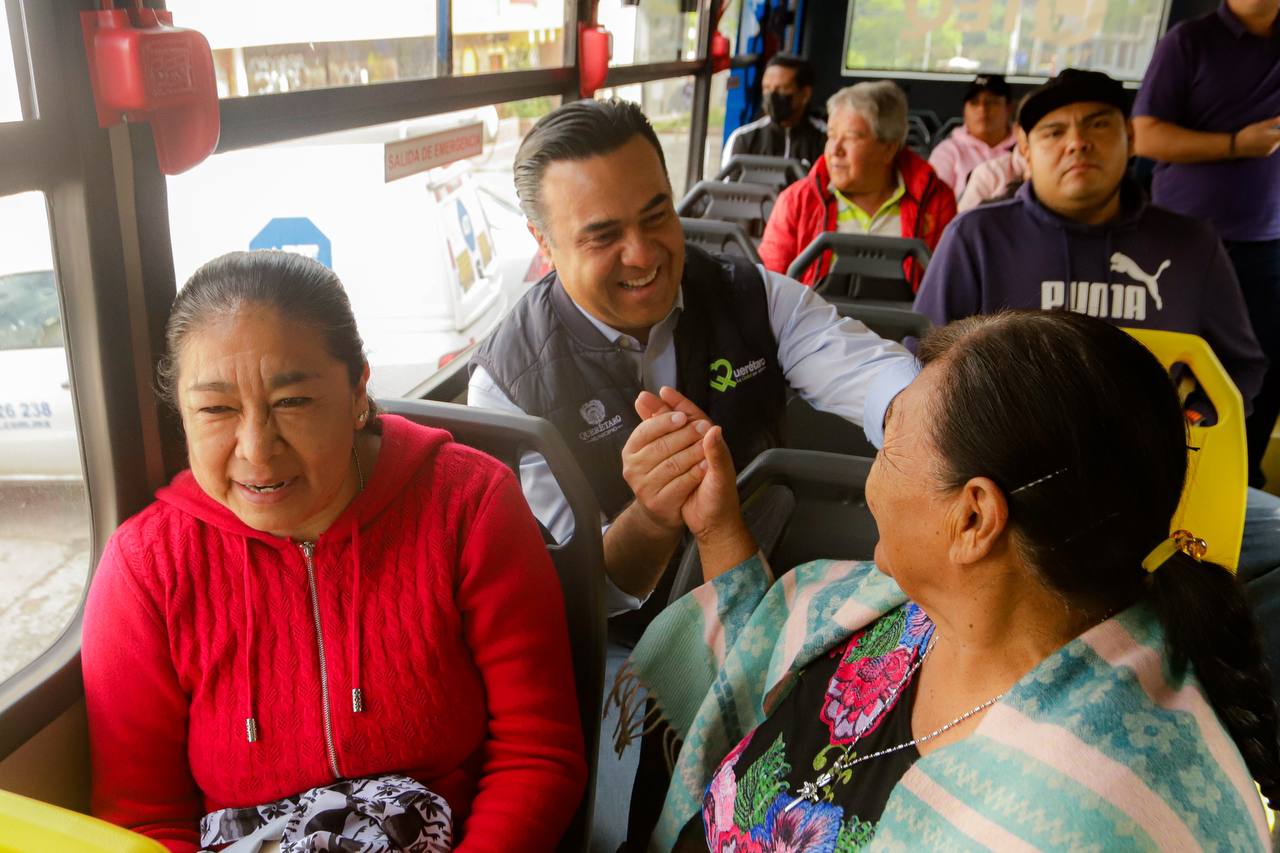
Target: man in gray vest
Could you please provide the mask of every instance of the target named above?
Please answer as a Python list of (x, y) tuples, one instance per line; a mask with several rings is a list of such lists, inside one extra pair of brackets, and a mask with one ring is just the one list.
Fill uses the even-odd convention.
[[(602, 509), (609, 612), (611, 618), (607, 684), (650, 617), (665, 604), (674, 570), (667, 571), (687, 524), (698, 530), (698, 500), (686, 501), (704, 476), (715, 478), (722, 464), (705, 473), (706, 453), (727, 450), (739, 469), (763, 449), (778, 443), (788, 385), (816, 407), (864, 424), (873, 443), (880, 444), (886, 405), (915, 375), (914, 359), (898, 345), (884, 341), (853, 320), (845, 319), (807, 287), (749, 262), (714, 256), (685, 244), (657, 136), (638, 106), (621, 101), (568, 103), (540, 120), (521, 144), (514, 166), (516, 188), (532, 234), (555, 271), (530, 289), (472, 358), (468, 404), (542, 416), (555, 425), (580, 463)], [(627, 796), (640, 752), (659, 763), (661, 744), (649, 741), (614, 760), (601, 744), (594, 840), (611, 850), (622, 838), (621, 823), (629, 818), (631, 838), (647, 837), (663, 792), (638, 789), (628, 810)], [(521, 481), (533, 512), (558, 542), (571, 536), (573, 517), (542, 457), (522, 460)], [(601, 736), (607, 741), (616, 719), (606, 719)]]
[[(555, 271), (531, 288), (472, 358), (468, 404), (544, 416), (556, 426), (579, 460), (602, 506), (610, 614), (638, 609), (659, 584), (686, 527), (682, 506), (702, 475), (706, 441), (724, 441), (739, 469), (762, 450), (777, 444), (788, 386), (818, 408), (864, 424), (872, 441), (878, 444), (886, 405), (914, 376), (914, 360), (898, 345), (884, 341), (855, 320), (845, 319), (806, 286), (746, 261), (711, 255), (684, 243), (658, 138), (638, 106), (627, 102), (583, 100), (566, 104), (540, 120), (521, 144), (514, 166), (516, 189), (531, 232)], [(522, 464), (522, 483), (535, 515), (558, 541), (567, 538), (573, 525), (568, 506), (541, 458)], [(677, 389), (674, 408), (650, 394), (665, 387)]]

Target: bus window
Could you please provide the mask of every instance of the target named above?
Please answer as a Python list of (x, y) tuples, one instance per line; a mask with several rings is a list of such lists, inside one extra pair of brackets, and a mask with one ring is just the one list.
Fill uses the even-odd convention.
[(62, 632), (78, 608), (87, 578), (91, 551), (90, 525), (44, 194), (33, 192), (0, 198), (0, 230), (7, 238), (0, 246), (0, 398), (0, 681), (7, 679), (46, 650)]
[[(0, 14), (0, 122), (20, 121), (23, 117), (18, 91), (18, 85), (7, 14)], [(4, 3), (0, 3), (0, 13), (4, 12)]]
[(173, 13), (175, 25), (199, 30), (209, 41), (213, 54), (220, 97), (236, 97), (436, 77), (439, 73), (436, 56), (437, 8), (436, 0), (386, 0), (368, 8), (336, 0), (273, 0), (269, 3), (247, 0), (169, 0), (166, 7)]
[(971, 74), (981, 72), (1051, 77), (1067, 66), (1103, 71), (1120, 80), (1141, 81), (1166, 17), (1166, 2), (1131, 3), (1126, 0), (1065, 0), (1031, 3), (1022, 0), (976, 0), (968, 4), (899, 2), (891, 0), (849, 3), (844, 59), (844, 73), (864, 70)]
[(561, 67), (565, 63), (565, 3), (561, 0), (492, 0), (488, 3), (472, 2), (455, 2), (452, 6), (453, 75), (462, 76), (528, 69)]
[[(516, 202), (511, 167), (519, 141), (532, 122), (558, 105), (558, 98), (545, 97), (217, 154), (191, 171), (168, 179), (175, 276), (180, 285), (205, 261), (229, 251), (272, 248), (307, 254), (334, 269), (348, 291), (370, 358), (372, 392), (382, 396), (408, 396), (459, 353), (483, 339), (531, 282), (540, 277), (537, 248)], [(455, 152), (477, 151), (476, 155), (441, 167), (419, 169), (426, 151), (456, 144)]]
[(597, 21), (613, 35), (612, 66), (619, 66), (695, 59), (697, 55), (697, 12), (680, 12), (684, 4), (679, 0), (648, 0), (641, 4), (628, 4), (620, 0), (600, 0), (597, 13)]
[(617, 98), (638, 103), (652, 124), (659, 138), (672, 188), (674, 200), (678, 200), (684, 195), (690, 146), (691, 115), (695, 78), (690, 76), (663, 79), (639, 84), (631, 84), (598, 90), (595, 96), (599, 99)]

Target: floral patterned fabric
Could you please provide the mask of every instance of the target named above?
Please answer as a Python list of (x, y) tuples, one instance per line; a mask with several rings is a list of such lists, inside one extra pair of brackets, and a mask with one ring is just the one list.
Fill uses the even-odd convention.
[(218, 849), (226, 853), (258, 850), (264, 841), (280, 841), (280, 853), (446, 853), (452, 849), (452, 814), (447, 802), (412, 778), (388, 773), (382, 776), (339, 781), (327, 786), (310, 789), (302, 794), (257, 807), (227, 808), (206, 815), (200, 822), (200, 842), (204, 850)]
[(768, 719), (750, 733), (725, 757), (707, 787), (702, 814), (707, 847), (716, 853), (777, 853), (789, 851), (816, 853), (853, 853), (869, 843), (892, 789), (919, 755), (913, 746), (849, 768), (820, 790), (818, 802), (804, 801), (787, 811), (803, 783), (814, 780), (845, 754), (866, 755), (912, 740), (910, 721), (916, 682), (912, 668), (927, 646), (935, 627), (919, 607), (912, 604), (893, 610), (802, 670), (795, 688)]

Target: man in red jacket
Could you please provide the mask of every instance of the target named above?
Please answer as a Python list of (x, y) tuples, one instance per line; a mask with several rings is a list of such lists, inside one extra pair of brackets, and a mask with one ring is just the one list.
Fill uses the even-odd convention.
[[(864, 82), (840, 90), (828, 100), (828, 135), (825, 151), (805, 179), (790, 186), (779, 196), (758, 251), (767, 269), (782, 272), (820, 234), (826, 231), (922, 239), (932, 251), (945, 227), (956, 214), (955, 195), (924, 160), (904, 146), (907, 129), (907, 100), (900, 87), (889, 81)], [(821, 280), (831, 267), (830, 251), (801, 274), (800, 280), (810, 286)], [(903, 270), (914, 291), (919, 287), (921, 273), (908, 258)]]

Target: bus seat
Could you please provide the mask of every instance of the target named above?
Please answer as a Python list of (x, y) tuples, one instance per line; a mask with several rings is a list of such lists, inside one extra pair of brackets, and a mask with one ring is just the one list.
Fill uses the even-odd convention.
[(778, 195), (778, 189), (771, 186), (748, 183), (726, 183), (708, 180), (703, 180), (696, 183), (680, 202), (676, 210), (681, 217), (712, 219), (739, 223), (751, 238), (761, 237)]
[(721, 254), (738, 254), (756, 264), (762, 263), (756, 248), (739, 224), (709, 219), (702, 219), (681, 217), (680, 219), (686, 242), (695, 244), (708, 251)]
[(1190, 369), (1217, 412), (1216, 422), (1210, 425), (1193, 424), (1188, 427), (1188, 475), (1181, 501), (1172, 521), (1171, 530), (1187, 529), (1208, 544), (1206, 558), (1235, 571), (1238, 566), (1243, 533), (1247, 484), (1247, 455), (1242, 397), (1223, 366), (1206, 342), (1197, 335), (1160, 330), (1125, 328), (1127, 332), (1150, 349), (1167, 369), (1181, 363)]
[(739, 154), (732, 157), (716, 176), (715, 181), (752, 183), (771, 186), (780, 190), (805, 176), (807, 170), (799, 159), (773, 156)]
[(963, 126), (964, 122), (962, 117), (954, 116), (947, 119), (932, 136), (931, 141), (931, 148), (935, 147), (949, 136), (955, 128)]
[[(775, 448), (762, 453), (738, 475), (738, 490), (746, 521), (777, 577), (796, 566), (820, 558), (872, 560), (879, 533), (865, 501), (865, 485), (872, 459), (813, 451)], [(676, 574), (671, 601), (702, 584), (702, 572), (696, 546), (687, 548)]]
[(799, 280), (812, 264), (816, 262), (827, 252), (834, 252), (833, 261), (825, 279), (815, 289), (830, 299), (897, 303), (899, 307), (915, 298), (903, 268), (904, 259), (912, 257), (923, 272), (932, 256), (924, 242), (915, 238), (901, 238), (833, 232), (822, 232), (789, 265), (786, 275)]
[(47, 851), (76, 851), (80, 853), (164, 853), (165, 848), (157, 842), (126, 829), (90, 816), (6, 791), (0, 790), (0, 853), (43, 853)]
[(538, 453), (545, 459), (572, 509), (575, 533), (566, 543), (548, 545), (548, 550), (558, 572), (565, 601), (589, 774), (582, 803), (558, 850), (587, 851), (592, 823), (605, 663), (604, 565), (599, 509), (594, 494), (562, 438), (548, 421), (530, 416), (434, 401), (397, 399), (378, 401), (383, 410), (423, 424), (448, 430), (457, 441), (490, 454), (518, 472), (520, 457), (526, 452)]
[(926, 159), (930, 151), (931, 135), (924, 121), (918, 116), (909, 114), (906, 142), (906, 146), (922, 157)]
[[(793, 396), (788, 402), (784, 418), (785, 445), (790, 448), (856, 456), (874, 456), (876, 451), (867, 439), (862, 428), (838, 415), (817, 410), (801, 397)], [(840, 314), (861, 321), (877, 334), (886, 339), (901, 342), (907, 337), (922, 338), (932, 327), (927, 317), (905, 308), (838, 300), (830, 300)]]
[(908, 113), (909, 119), (913, 117), (919, 119), (931, 137), (941, 126), (941, 122), (936, 112), (929, 109), (909, 109)]

